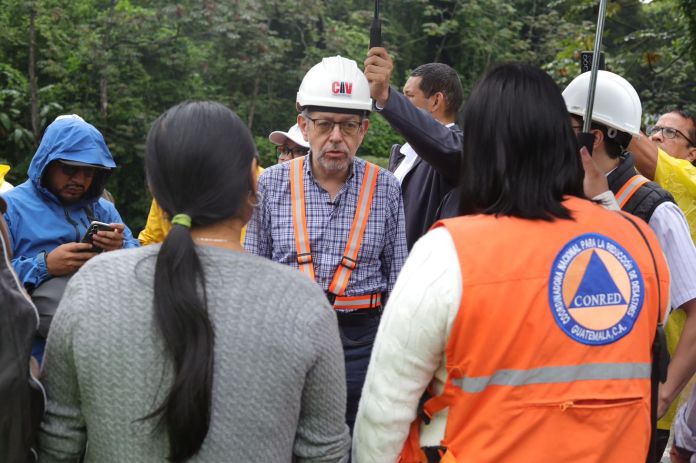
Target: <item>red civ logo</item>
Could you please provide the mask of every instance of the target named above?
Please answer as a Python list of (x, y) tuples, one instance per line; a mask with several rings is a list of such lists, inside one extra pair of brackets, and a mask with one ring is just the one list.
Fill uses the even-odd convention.
[(352, 86), (353, 86), (352, 82), (334, 81), (332, 84), (332, 93), (338, 95), (352, 95)]

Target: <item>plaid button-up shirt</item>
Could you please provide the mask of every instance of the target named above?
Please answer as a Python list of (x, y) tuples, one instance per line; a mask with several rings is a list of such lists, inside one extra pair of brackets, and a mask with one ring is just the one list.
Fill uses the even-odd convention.
[[(381, 293), (388, 298), (407, 255), (404, 214), (400, 187), (395, 177), (387, 171), (380, 168), (369, 218), (355, 268), (350, 277), (345, 296), (354, 296)], [(326, 292), (342, 258), (354, 216), (366, 165), (364, 160), (355, 158), (352, 164), (351, 173), (332, 202), (328, 193), (316, 182), (312, 174), (310, 153), (306, 158), (304, 165), (304, 190), (308, 233), (317, 282)], [(258, 179), (258, 191), (260, 202), (248, 224), (244, 246), (247, 251), (299, 269), (293, 224), (289, 163), (283, 163), (269, 168)]]

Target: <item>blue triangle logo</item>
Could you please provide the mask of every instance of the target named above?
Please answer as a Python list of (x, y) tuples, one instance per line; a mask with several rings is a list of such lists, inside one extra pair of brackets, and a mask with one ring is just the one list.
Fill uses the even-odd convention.
[(621, 305), (625, 305), (626, 302), (601, 259), (594, 250), (593, 252), (577, 291), (568, 308), (575, 309)]

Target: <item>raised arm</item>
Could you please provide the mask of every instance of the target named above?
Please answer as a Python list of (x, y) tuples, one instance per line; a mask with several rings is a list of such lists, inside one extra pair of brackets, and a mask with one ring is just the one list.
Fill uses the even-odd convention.
[(628, 150), (633, 154), (638, 171), (644, 176), (654, 181), (656, 171), (658, 156), (658, 151), (657, 146), (642, 132), (637, 136), (633, 136), (631, 142), (628, 147)]
[(372, 97), (375, 101), (375, 106), (380, 113), (390, 124), (392, 128), (401, 134), (422, 159), (426, 161), (442, 175), (450, 183), (457, 185), (461, 163), (462, 135), (459, 130), (452, 130), (436, 120), (430, 115), (414, 106), (405, 96), (389, 85), (393, 66), (391, 58), (385, 48), (371, 48), (365, 63), (365, 74), (369, 83)]

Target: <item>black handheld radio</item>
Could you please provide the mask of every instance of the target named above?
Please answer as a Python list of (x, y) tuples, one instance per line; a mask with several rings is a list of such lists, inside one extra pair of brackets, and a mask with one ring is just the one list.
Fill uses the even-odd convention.
[(375, 0), (374, 17), (370, 29), (370, 39), (369, 48), (380, 47), (382, 43), (381, 36), (381, 22), (379, 17), (380, 13), (380, 0)]

